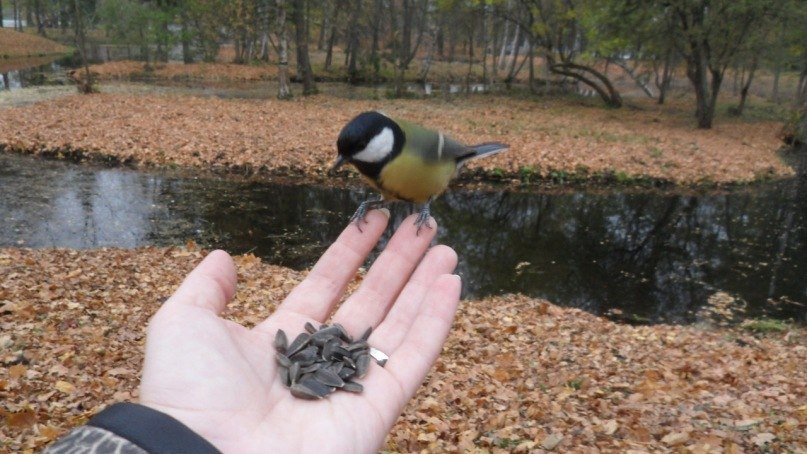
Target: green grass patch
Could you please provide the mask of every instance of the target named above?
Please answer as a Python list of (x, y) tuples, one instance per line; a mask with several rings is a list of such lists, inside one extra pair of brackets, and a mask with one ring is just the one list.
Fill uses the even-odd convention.
[(743, 329), (757, 333), (777, 333), (784, 332), (790, 329), (789, 324), (784, 321), (766, 318), (757, 318), (759, 319), (748, 320), (741, 325)]

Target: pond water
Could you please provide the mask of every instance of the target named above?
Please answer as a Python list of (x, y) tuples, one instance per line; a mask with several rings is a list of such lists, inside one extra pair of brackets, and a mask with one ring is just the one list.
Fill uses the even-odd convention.
[[(433, 214), (440, 224), (439, 242), (453, 246), (461, 258), (458, 271), (463, 277), (465, 298), (516, 291), (628, 321), (689, 323), (701, 319), (709, 303), (729, 301), (731, 308), (746, 308), (741, 317), (765, 316), (807, 322), (807, 226), (807, 181), (803, 173), (797, 179), (716, 192), (664, 192), (649, 190), (570, 189), (550, 191), (452, 190), (433, 204)], [(299, 184), (278, 184), (208, 176), (203, 178), (168, 172), (138, 171), (38, 159), (26, 156), (0, 154), (0, 246), (89, 248), (180, 244), (191, 239), (203, 245), (223, 248), (233, 253), (251, 252), (272, 263), (305, 269), (334, 240), (367, 191), (360, 187), (343, 189)], [(393, 208), (393, 224), (400, 223), (407, 209)], [(804, 151), (789, 153), (804, 170)]]

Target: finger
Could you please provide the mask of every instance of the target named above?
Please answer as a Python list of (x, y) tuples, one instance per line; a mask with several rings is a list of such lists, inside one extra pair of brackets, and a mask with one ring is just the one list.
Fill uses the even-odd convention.
[(197, 267), (189, 273), (180, 286), (166, 302), (164, 306), (187, 305), (199, 307), (210, 311), (216, 314), (220, 313), (235, 294), (237, 275), (233, 260), (227, 252), (220, 250), (215, 250), (207, 255)]
[(430, 249), (413, 274), (387, 315), (370, 337), (370, 344), (384, 352), (390, 352), (396, 350), (408, 332), (418, 313), (427, 291), (439, 276), (452, 273), (455, 269), (457, 264), (457, 253), (448, 246), (439, 245)]
[[(461, 287), (459, 275), (441, 275), (431, 285), (416, 317), (400, 346), (395, 351), (387, 351), (389, 359), (385, 367), (386, 371), (397, 380), (404, 398), (408, 400), (415, 393), (439, 355), (449, 332), (458, 305)], [(385, 393), (390, 390), (367, 386), (366, 391)], [(372, 400), (384, 396), (367, 396)]]
[(334, 321), (342, 324), (352, 335), (359, 335), (369, 326), (376, 327), (384, 317), (388, 309), (399, 293), (422, 258), (436, 232), (436, 228), (422, 229), (419, 234), (414, 223), (415, 215), (406, 218), (390, 240), (387, 246), (371, 267), (357, 292), (350, 296), (334, 315)]
[(364, 262), (367, 256), (377, 243), (389, 220), (389, 211), (385, 209), (377, 209), (367, 213), (367, 223), (363, 224), (361, 232), (353, 222), (346, 227), (337, 239), (323, 255), (304, 280), (293, 290), (279, 307), (277, 311), (291, 311), (322, 322), (328, 317), (334, 305), (341, 297), (347, 284), (353, 279), (358, 269)]

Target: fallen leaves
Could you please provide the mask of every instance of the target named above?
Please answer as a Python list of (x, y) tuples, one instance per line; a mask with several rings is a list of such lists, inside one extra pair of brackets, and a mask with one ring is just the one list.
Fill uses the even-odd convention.
[(30, 57), (36, 57), (51, 54), (63, 54), (70, 51), (70, 48), (59, 43), (33, 34), (20, 32), (5, 28), (0, 28), (0, 59), (7, 58)]
[(138, 165), (183, 166), (244, 173), (259, 173), (324, 178), (335, 155), (335, 140), (342, 126), (360, 111), (379, 108), (394, 117), (405, 118), (445, 132), (464, 142), (501, 141), (511, 144), (509, 152), (469, 163), (466, 173), (487, 179), (588, 178), (609, 175), (616, 179), (649, 178), (685, 184), (706, 182), (725, 183), (792, 175), (793, 171), (778, 159), (777, 122), (744, 123), (736, 120), (721, 121), (712, 131), (696, 130), (688, 117), (649, 106), (644, 110), (609, 110), (573, 105), (560, 99), (541, 103), (502, 97), (470, 97), (448, 103), (438, 100), (361, 101), (341, 99), (323, 95), (285, 102), (274, 100), (231, 100), (177, 96), (100, 94), (91, 96), (74, 95), (53, 101), (6, 109), (0, 117), (0, 148), (18, 152), (114, 160)]
[[(463, 302), (442, 356), (387, 438), (385, 450), (400, 452), (530, 452), (535, 450), (634, 452), (684, 451), (709, 453), (755, 451), (798, 452), (807, 448), (807, 331), (792, 326), (787, 333), (754, 334), (740, 328), (661, 325), (649, 326), (620, 325), (576, 309), (561, 308), (540, 300), (514, 294)], [(136, 400), (147, 320), (205, 254), (192, 243), (186, 248), (67, 250), (0, 249), (0, 308), (0, 393), (0, 441), (11, 452), (39, 449), (115, 401)], [(305, 273), (266, 264), (251, 255), (234, 257), (241, 285), (225, 317), (253, 326), (269, 314)]]

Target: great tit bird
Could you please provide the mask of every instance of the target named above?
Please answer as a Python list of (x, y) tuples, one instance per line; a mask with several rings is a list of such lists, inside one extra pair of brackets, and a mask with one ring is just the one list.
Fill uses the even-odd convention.
[(342, 130), (337, 141), (338, 157), (331, 171), (348, 162), (355, 166), (371, 186), (379, 191), (383, 197), (362, 202), (351, 220), (360, 226), (368, 210), (384, 204), (388, 201), (399, 200), (417, 204), (421, 207), (416, 222), (418, 230), (424, 225), (429, 228), (428, 221), (430, 216), (429, 203), (444, 191), (459, 168), (468, 160), (495, 154), (506, 150), (509, 146), (503, 143), (491, 142), (468, 146), (455, 141), (443, 134), (406, 121), (396, 120), (376, 111), (368, 111), (360, 114), (349, 122)]

